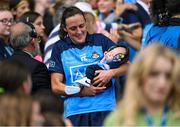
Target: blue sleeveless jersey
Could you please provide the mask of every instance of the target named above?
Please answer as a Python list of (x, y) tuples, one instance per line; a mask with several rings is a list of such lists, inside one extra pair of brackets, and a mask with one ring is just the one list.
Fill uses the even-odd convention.
[(162, 27), (154, 25), (154, 26), (151, 27), (151, 28), (147, 34), (145, 41), (143, 45), (145, 45), (141, 48), (144, 48), (145, 46), (155, 42), (157, 43), (158, 42), (163, 45), (167, 47), (171, 48), (175, 50), (177, 50), (178, 46), (178, 39), (180, 35), (180, 26), (162, 26)]
[[(96, 64), (100, 62), (100, 61), (103, 57), (104, 53), (104, 51), (107, 51), (111, 46), (115, 45), (111, 40), (104, 36), (100, 34), (94, 34), (92, 35), (87, 35), (86, 42), (83, 44), (77, 45), (73, 44), (73, 43), (69, 37), (59, 41), (54, 45), (52, 53), (51, 58), (49, 69), (51, 72), (55, 72), (62, 73), (65, 77), (65, 81), (63, 82), (67, 85), (73, 85), (74, 81), (80, 79), (84, 76), (85, 76), (85, 71), (88, 65)], [(114, 109), (116, 105), (115, 96), (114, 85), (112, 85), (112, 86), (101, 93), (99, 93), (94, 96), (87, 96), (83, 97), (77, 96), (70, 96), (65, 98), (64, 103), (64, 116), (67, 117), (72, 115), (79, 114), (94, 112), (103, 111), (110, 111)]]

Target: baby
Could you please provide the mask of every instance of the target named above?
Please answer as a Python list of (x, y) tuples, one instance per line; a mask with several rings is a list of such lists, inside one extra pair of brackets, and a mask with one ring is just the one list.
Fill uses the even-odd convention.
[[(96, 76), (95, 73), (96, 70), (106, 70), (113, 69), (118, 67), (122, 64), (127, 62), (128, 60), (129, 51), (127, 47), (122, 45), (116, 45), (112, 47), (109, 50), (104, 52), (104, 56), (102, 60), (97, 64), (89, 65), (86, 70), (85, 77), (81, 78), (83, 79), (77, 80), (75, 81), (75, 85), (73, 86), (66, 86), (65, 92), (69, 95), (78, 93), (79, 92), (80, 92), (81, 87), (90, 87), (91, 83), (91, 80)], [(111, 81), (108, 84), (109, 87), (112, 84)]]

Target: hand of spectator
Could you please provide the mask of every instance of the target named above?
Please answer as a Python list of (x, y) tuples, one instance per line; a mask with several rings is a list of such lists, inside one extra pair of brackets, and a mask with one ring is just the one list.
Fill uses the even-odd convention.
[(141, 28), (141, 24), (139, 23), (133, 23), (129, 24), (118, 24), (118, 31), (120, 31), (124, 30), (131, 33), (132, 32), (137, 29), (140, 28)]
[(89, 87), (83, 87), (80, 93), (81, 96), (93, 96), (97, 93), (102, 92), (107, 88), (105, 87), (96, 87), (92, 85)]
[(127, 25), (125, 24), (120, 24), (118, 27), (119, 31), (118, 29), (119, 36), (120, 34), (121, 39), (127, 42), (133, 47), (137, 50), (140, 50), (141, 45), (140, 38), (141, 40), (142, 30), (141, 25), (138, 23), (135, 23)]
[(118, 4), (117, 2), (116, 6), (115, 13), (117, 16), (121, 16), (122, 13), (126, 10), (137, 10), (137, 6), (133, 4), (126, 4), (128, 3), (124, 4)]
[(141, 35), (142, 35), (142, 31), (141, 24), (139, 23), (134, 23), (130, 24), (126, 25), (128, 24), (119, 24), (118, 27), (118, 32), (120, 36), (123, 40), (126, 38), (132, 38), (138, 41), (140, 41)]
[(103, 34), (114, 42), (115, 42), (115, 43), (119, 41), (120, 37), (119, 32), (118, 34), (118, 30), (112, 29), (110, 29), (110, 32), (109, 32), (105, 30), (102, 31), (102, 35)]
[(112, 71), (110, 70), (97, 70), (95, 73), (95, 75), (97, 75), (92, 81), (93, 86), (102, 87), (107, 85), (114, 75)]
[(136, 5), (134, 4), (129, 4), (128, 3), (124, 4), (124, 5), (127, 11), (128, 10), (135, 10), (136, 11), (138, 9)]

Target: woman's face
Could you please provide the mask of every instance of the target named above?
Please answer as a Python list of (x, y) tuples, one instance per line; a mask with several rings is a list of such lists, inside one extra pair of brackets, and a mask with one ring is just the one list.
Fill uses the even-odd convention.
[(17, 8), (16, 9), (16, 14), (17, 18), (18, 18), (24, 14), (26, 12), (30, 11), (29, 6), (29, 5), (28, 1), (24, 0), (22, 0), (19, 4)]
[(170, 60), (169, 60), (164, 57), (158, 57), (154, 62), (150, 71), (149, 75), (145, 78), (143, 86), (143, 93), (145, 97), (146, 100), (153, 103), (159, 103), (164, 104), (172, 88), (171, 74), (173, 66)]
[(99, 0), (98, 3), (98, 8), (100, 12), (105, 14), (109, 14), (109, 13), (113, 8), (114, 10), (115, 4), (114, 0)]
[(64, 28), (64, 29), (68, 34), (72, 41), (77, 44), (81, 44), (85, 42), (86, 37), (87, 33), (86, 23), (84, 18), (83, 15), (77, 14), (75, 15), (70, 17), (66, 19), (66, 28)]
[(44, 30), (45, 28), (43, 24), (43, 19), (40, 15), (35, 21), (33, 24), (34, 25), (37, 32), (38, 36), (44, 36)]
[(10, 29), (13, 23), (13, 16), (11, 12), (9, 11), (0, 11), (0, 36), (2, 37), (6, 37), (10, 35)]

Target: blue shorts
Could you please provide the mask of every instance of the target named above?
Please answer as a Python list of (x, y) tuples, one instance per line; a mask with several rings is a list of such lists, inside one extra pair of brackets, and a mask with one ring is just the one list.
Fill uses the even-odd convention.
[(101, 112), (97, 112), (89, 113), (81, 114), (70, 116), (68, 117), (72, 123), (74, 127), (75, 126), (102, 126), (105, 118), (106, 118), (106, 116), (111, 112), (109, 111), (103, 111)]

